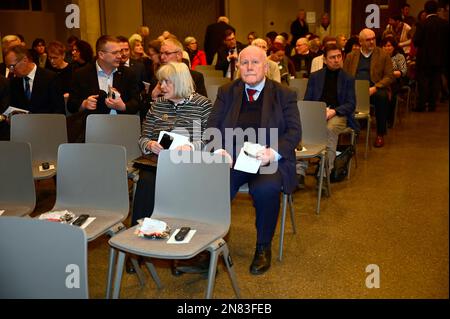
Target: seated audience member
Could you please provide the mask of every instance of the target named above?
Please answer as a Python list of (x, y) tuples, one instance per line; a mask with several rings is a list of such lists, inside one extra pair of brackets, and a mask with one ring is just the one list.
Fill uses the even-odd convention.
[(315, 35), (311, 35), (311, 36), (308, 43), (309, 45), (310, 50), (313, 57), (321, 56), (323, 53), (323, 51), (321, 49), (321, 41), (319, 37)]
[[(182, 62), (183, 58), (182, 54), (183, 48), (182, 44), (177, 40), (173, 38), (168, 39), (163, 41), (161, 45), (160, 52), (160, 60), (163, 65), (170, 62)], [(206, 97), (207, 95), (203, 75), (199, 72), (190, 69), (190, 73), (193, 79), (194, 83), (194, 90), (198, 93)], [(159, 86), (156, 86), (152, 92), (152, 97), (155, 101), (161, 93)]]
[[(327, 44), (324, 49), (324, 62), (326, 67), (310, 75), (304, 99), (306, 101), (321, 101), (326, 103), (327, 107), (326, 115), (327, 125), (327, 141), (328, 171), (326, 174), (330, 173), (334, 166), (334, 162), (336, 155), (336, 150), (339, 134), (343, 132), (348, 126), (356, 130), (360, 130), (354, 118), (355, 106), (355, 82), (354, 78), (342, 70), (342, 51), (338, 48), (336, 44)], [(305, 173), (307, 166), (307, 161), (302, 161), (297, 164), (297, 172), (299, 180), (298, 188), (304, 188)], [(323, 183), (324, 187), (327, 184)]]
[[(325, 66), (324, 56), (322, 53), (322, 55), (314, 57), (311, 63), (311, 73), (315, 72), (321, 69)], [(336, 38), (327, 36), (325, 36), (323, 40), (323, 46), (325, 46), (331, 44), (336, 44)], [(341, 62), (343, 61), (341, 58)]]
[(275, 39), (278, 34), (276, 31), (271, 31), (267, 33), (266, 32), (265, 39), (267, 43), (268, 47), (268, 48), (272, 47)]
[(190, 61), (191, 61), (191, 69), (194, 70), (197, 65), (206, 65), (206, 55), (204, 51), (198, 49), (198, 43), (197, 41), (194, 37), (190, 36), (185, 38), (184, 42), (185, 42), (186, 51), (188, 52)]
[[(266, 75), (267, 78), (277, 82), (281, 83), (280, 69), (279, 68), (277, 63), (267, 58), (268, 68)], [(267, 52), (268, 46), (267, 48), (267, 43), (263, 38), (258, 38), (253, 41), (251, 45), (257, 46), (258, 47), (262, 49), (266, 52)], [(240, 72), (239, 68), (236, 72), (236, 74), (235, 79), (240, 78)]]
[(308, 40), (305, 38), (299, 38), (296, 43), (295, 52), (291, 59), (294, 64), (295, 70), (297, 73), (300, 72), (302, 78), (308, 78), (310, 73), (311, 65), (314, 56), (312, 54), (309, 49)]
[(94, 54), (91, 45), (87, 42), (83, 40), (79, 40), (73, 45), (72, 52), (72, 60), (76, 69), (84, 66), (89, 63), (93, 62), (94, 58)]
[(54, 42), (50, 42), (47, 48), (48, 54), (48, 60), (51, 66), (50, 70), (51, 70), (58, 74), (57, 79), (59, 83), (64, 96), (65, 102), (68, 99), (74, 70), (72, 65), (65, 61), (65, 54), (66, 50), (64, 45), (61, 42), (55, 41)]
[(291, 76), (295, 78), (295, 68), (291, 60), (285, 55), (285, 51), (284, 48), (271, 47), (270, 51), (269, 60), (273, 61), (273, 62), (277, 63), (278, 67), (280, 71), (281, 83), (287, 85), (289, 85), (290, 80)]
[(79, 38), (73, 35), (69, 36), (66, 41), (67, 47), (65, 54), (65, 58), (66, 62), (71, 63), (73, 63), (72, 54), (73, 49), (79, 39)]
[[(160, 131), (169, 131), (182, 134), (187, 131), (192, 145), (184, 145), (177, 149), (190, 150), (193, 145), (196, 150), (200, 150), (204, 147), (201, 138), (207, 123), (207, 120), (212, 108), (211, 101), (205, 97), (195, 92), (193, 79), (187, 66), (181, 62), (170, 62), (165, 64), (157, 71), (158, 87), (161, 94), (151, 105), (142, 127), (142, 134), (139, 140), (139, 144), (143, 154), (153, 154), (158, 155), (164, 147), (157, 142)], [(156, 173), (156, 167), (140, 170), (135, 196), (131, 224), (136, 225), (138, 220), (145, 217), (150, 217), (153, 212), (154, 204)], [(128, 261), (126, 270), (133, 273), (133, 269)], [(165, 49), (163, 44), (163, 53)]]
[(151, 73), (152, 67), (152, 61), (149, 57), (144, 50), (142, 38), (139, 34), (134, 34), (128, 39), (130, 50), (130, 56), (129, 54), (130, 61), (134, 61), (131, 63), (133, 64), (135, 60), (143, 64), (144, 64), (145, 76), (146, 81), (154, 75)]
[[(2, 50), (3, 58), (4, 59), (6, 51), (10, 48), (17, 45), (21, 45), (21, 41), (19, 37), (16, 35), (7, 35), (2, 38), (1, 45)], [(14, 76), (14, 73), (9, 70), (6, 66), (6, 64), (3, 59), (3, 61), (0, 65), (0, 75), (3, 75), (5, 78), (10, 79)]]
[(95, 63), (90, 63), (74, 72), (72, 87), (70, 94), (67, 107), (70, 112), (75, 113), (82, 117), (81, 127), (73, 128), (79, 130), (74, 137), (77, 140), (84, 140), (85, 122), (87, 115), (94, 113), (99, 114), (136, 114), (139, 110), (139, 95), (137, 82), (131, 71), (126, 68), (118, 70), (121, 59), (121, 49), (118, 39), (112, 36), (104, 35), (99, 38), (96, 43), (97, 58)]
[(256, 39), (258, 38), (256, 34), (257, 33), (253, 31), (251, 32), (247, 35), (247, 46), (252, 45), (252, 42)]
[(377, 128), (377, 136), (373, 146), (377, 147), (384, 147), (384, 136), (387, 132), (387, 119), (389, 104), (389, 100), (388, 93), (389, 87), (393, 80), (392, 62), (390, 57), (380, 48), (376, 46), (376, 42), (375, 33), (369, 29), (363, 29), (359, 35), (359, 40), (361, 47), (360, 51), (353, 51), (347, 55), (344, 65), (344, 70), (358, 80), (368, 80), (370, 84), (369, 92), (371, 104), (375, 106), (375, 112)]
[(390, 86), (391, 90), (391, 95), (390, 104), (387, 121), (388, 127), (392, 127), (394, 123), (394, 118), (397, 96), (397, 95), (402, 87), (406, 82), (407, 67), (406, 60), (404, 56), (400, 51), (401, 50), (398, 46), (397, 41), (392, 37), (385, 37), (381, 42), (381, 46), (386, 54), (388, 54), (391, 58), (393, 66), (393, 72), (394, 80)]
[[(350, 52), (354, 51), (355, 52), (359, 52), (361, 47), (359, 43), (359, 36), (354, 35), (349, 38), (344, 47), (344, 52), (346, 57)], [(345, 62), (345, 59), (344, 60)]]
[(389, 18), (389, 22), (383, 34), (382, 39), (390, 34), (394, 37), (399, 46), (405, 54), (409, 54), (411, 42), (411, 26), (403, 22), (401, 15), (394, 15)]
[(218, 48), (222, 45), (226, 30), (229, 29), (235, 30), (229, 23), (229, 19), (225, 16), (221, 16), (216, 20), (218, 21), (207, 26), (205, 33), (204, 42), (204, 47), (208, 66), (211, 65), (214, 57), (217, 52)]
[(61, 89), (57, 80), (57, 76), (54, 72), (38, 67), (33, 61), (30, 51), (22, 46), (18, 45), (8, 49), (5, 56), (5, 62), (8, 67), (14, 73), (15, 77), (10, 80), (10, 97), (11, 106), (27, 110), (31, 113), (58, 113), (65, 114), (64, 101)]
[(44, 39), (38, 38), (37, 38), (33, 41), (32, 45), (32, 49), (31, 49), (33, 60), (39, 67), (44, 68), (49, 68), (50, 64), (47, 60), (46, 44)]
[(4, 76), (0, 74), (0, 141), (2, 141), (9, 140), (10, 132), (9, 123), (9, 119), (5, 116), (3, 114), (4, 111), (8, 108), (9, 104), (9, 82)]
[[(216, 134), (205, 149), (214, 148), (224, 156), (235, 161), (245, 140), (267, 146), (256, 153), (256, 158), (262, 162), (258, 173), (254, 174), (239, 171), (232, 168), (230, 172), (230, 196), (232, 200), (242, 185), (248, 183), (249, 191), (256, 209), (256, 224), (257, 234), (255, 254), (250, 267), (250, 273), (257, 275), (262, 274), (270, 268), (271, 260), (271, 245), (277, 222), (280, 205), (280, 192), (291, 193), (294, 189), (296, 184), (295, 171), (295, 148), (301, 139), (301, 127), (295, 92), (265, 77), (268, 66), (265, 51), (253, 45), (242, 50), (239, 56), (240, 79), (219, 88), (218, 96), (208, 121), (208, 127), (214, 131), (218, 129), (221, 134)], [(250, 130), (253, 134), (231, 137), (233, 140), (225, 140), (225, 131), (232, 129)]]
[(321, 24), (316, 27), (316, 32), (315, 32), (319, 37), (322, 42), (325, 36), (330, 36), (330, 31), (331, 27), (330, 22), (330, 18), (328, 13), (323, 13), (320, 23)]
[(215, 65), (215, 70), (222, 70), (224, 78), (234, 79), (235, 74), (237, 65), (236, 62), (237, 61), (239, 52), (244, 48), (244, 45), (236, 40), (235, 33), (233, 30), (229, 29), (225, 31), (225, 35), (223, 45), (217, 50), (217, 61)]
[(139, 87), (139, 91), (142, 91), (144, 88), (144, 81), (147, 82), (149, 81), (149, 77), (154, 68), (150, 65), (147, 70), (143, 62), (138, 59), (130, 59), (131, 51), (130, 46), (127, 38), (122, 36), (118, 36), (119, 43), (121, 50), (121, 56), (120, 67), (124, 67), (129, 69), (135, 77), (137, 81)]
[(345, 46), (347, 41), (347, 37), (346, 36), (342, 34), (338, 34), (336, 37), (336, 44), (338, 47), (342, 52), (343, 62), (345, 59)]

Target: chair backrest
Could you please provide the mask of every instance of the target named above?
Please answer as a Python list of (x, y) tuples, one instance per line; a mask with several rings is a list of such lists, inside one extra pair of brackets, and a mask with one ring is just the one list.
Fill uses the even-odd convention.
[(289, 87), (297, 92), (297, 101), (303, 100), (306, 92), (308, 81), (308, 79), (306, 78), (296, 78), (294, 79), (290, 79), (289, 83)]
[(123, 146), (107, 144), (98, 144), (91, 143), (87, 144), (63, 144), (59, 147), (58, 154), (58, 161), (59, 165), (57, 179), (56, 201), (54, 209), (61, 207), (67, 208), (74, 207), (79, 207), (112, 211), (127, 216), (129, 207), (129, 202), (126, 163), (126, 152)]
[[(35, 187), (32, 169), (31, 156), (31, 148), (28, 143), (20, 142), (0, 141), (0, 209), (2, 209), (2, 204), (7, 205), (17, 205), (27, 207), (34, 209), (36, 202)], [(30, 212), (24, 212), (25, 215)]]
[(204, 80), (205, 82), (205, 86), (210, 85), (217, 85), (221, 86), (225, 84), (230, 83), (230, 79), (221, 77), (217, 77), (205, 76)]
[(142, 155), (138, 143), (141, 132), (140, 121), (139, 115), (122, 115), (100, 114), (92, 114), (87, 117), (86, 126), (86, 143), (90, 143), (111, 144), (124, 146), (126, 149), (126, 154), (128, 162)]
[(159, 155), (156, 178), (155, 199), (155, 207), (152, 217), (157, 218), (159, 216), (179, 218), (204, 222), (221, 226), (224, 234), (228, 231), (230, 223), (230, 197), (229, 164), (225, 162), (222, 156), (203, 152), (190, 152), (162, 151)]
[(356, 80), (355, 83), (356, 106), (355, 112), (356, 110), (357, 114), (358, 112), (363, 113), (370, 113), (370, 106), (369, 85), (369, 81), (365, 80)]
[(214, 106), (215, 101), (217, 97), (218, 90), (221, 85), (206, 85), (206, 89), (208, 97), (211, 101)]
[(215, 66), (213, 65), (197, 65), (195, 68), (195, 70), (199, 72), (203, 72), (205, 70), (215, 70)]
[(19, 298), (56, 298), (61, 299), (78, 298), (88, 298), (87, 251), (87, 243), (85, 232), (80, 228), (65, 224), (51, 222), (28, 218), (8, 217), (1, 217), (0, 222), (0, 249), (1, 253), (0, 264), (0, 298), (14, 299)]
[(324, 102), (312, 101), (297, 101), (298, 106), (302, 128), (302, 144), (327, 144), (327, 132), (326, 109), (326, 105)]
[(66, 117), (61, 114), (16, 114), (11, 119), (11, 141), (20, 142), (26, 142), (30, 143), (32, 152), (32, 159), (33, 163), (51, 162), (56, 163), (58, 146), (63, 143), (67, 143), (67, 138)]
[(196, 71), (201, 72), (204, 76), (205, 77), (212, 77), (223, 78), (223, 72), (222, 70), (208, 69), (203, 69), (197, 70), (196, 68)]

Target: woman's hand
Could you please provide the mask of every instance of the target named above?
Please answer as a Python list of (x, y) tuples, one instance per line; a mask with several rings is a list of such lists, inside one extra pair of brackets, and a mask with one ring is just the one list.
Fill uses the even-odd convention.
[(148, 142), (146, 146), (146, 149), (157, 155), (159, 155), (160, 151), (164, 149), (163, 148), (158, 142), (152, 140)]

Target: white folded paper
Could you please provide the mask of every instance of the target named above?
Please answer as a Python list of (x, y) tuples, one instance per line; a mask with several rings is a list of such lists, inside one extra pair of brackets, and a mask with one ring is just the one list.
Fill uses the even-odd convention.
[(146, 217), (143, 221), (141, 226), (139, 229), (139, 235), (145, 236), (143, 235), (163, 234), (167, 229), (167, 224), (166, 222)]
[(161, 140), (163, 135), (166, 134), (167, 134), (173, 138), (173, 140), (170, 147), (169, 146), (169, 150), (172, 150), (180, 146), (186, 145), (190, 145), (194, 150), (194, 148), (193, 144), (189, 142), (189, 138), (183, 135), (171, 132), (164, 131), (160, 131), (160, 133), (158, 138), (158, 142), (159, 144)]
[(261, 160), (256, 160), (256, 154), (260, 151), (265, 149), (265, 147), (259, 144), (249, 143), (251, 142), (245, 142), (236, 160), (234, 167), (235, 170), (237, 170), (249, 173), (256, 174), (259, 169), (261, 164)]
[(0, 216), (6, 211), (4, 210), (0, 210)]
[(10, 106), (3, 112), (3, 115), (7, 116), (11, 113), (14, 112), (25, 113), (29, 113), (29, 111), (27, 110), (22, 109)]

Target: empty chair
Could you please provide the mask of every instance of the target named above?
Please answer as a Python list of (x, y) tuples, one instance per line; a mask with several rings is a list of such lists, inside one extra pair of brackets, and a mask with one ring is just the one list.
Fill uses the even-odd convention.
[[(287, 194), (283, 192), (282, 207), (282, 211), (280, 227), (279, 251), (278, 260), (282, 261), (284, 241), (285, 224), (286, 214), (286, 209), (287, 203), (289, 206), (290, 214), (292, 229), (293, 227), (293, 233), (296, 234), (296, 230), (294, 218), (294, 216), (292, 194)], [(240, 187), (239, 192), (244, 193), (248, 193), (249, 191), (248, 184), (245, 184)]]
[(18, 142), (0, 141), (0, 192), (0, 216), (23, 216), (28, 215), (33, 212), (36, 203), (35, 186), (32, 170), (31, 155), (31, 148), (28, 143)]
[(289, 82), (289, 87), (297, 92), (297, 101), (299, 101), (303, 100), (306, 92), (308, 81), (308, 79), (306, 78), (302, 78), (300, 79), (296, 78), (294, 79), (290, 79)]
[(367, 154), (369, 145), (369, 141), (371, 121), (370, 110), (369, 82), (370, 81), (364, 80), (355, 80), (356, 99), (355, 118), (357, 120), (367, 120), (367, 126), (365, 152), (365, 158), (367, 158)]
[(200, 69), (200, 70), (196, 68), (196, 71), (201, 72), (204, 76), (205, 77), (212, 77), (223, 78), (223, 72), (222, 70), (208, 69)]
[(62, 144), (58, 151), (58, 161), (59, 165), (57, 178), (56, 201), (52, 211), (69, 210), (77, 216), (87, 214), (91, 217), (95, 217), (94, 221), (85, 228), (87, 239), (91, 241), (103, 234), (114, 232), (113, 227), (118, 226), (122, 227), (121, 222), (128, 216), (129, 204), (125, 148), (122, 146), (106, 144), (95, 144)]
[[(326, 109), (326, 105), (324, 102), (310, 101), (298, 101), (298, 105), (302, 127), (302, 146), (307, 150), (303, 151), (296, 151), (296, 156), (297, 160), (310, 159), (308, 158), (320, 157), (319, 179), (318, 194), (316, 213), (320, 214), (320, 204), (322, 192), (322, 186), (324, 174), (328, 171), (328, 164), (326, 147), (327, 143), (327, 132)], [(330, 183), (329, 174), (326, 173), (327, 181), (327, 192), (330, 197)]]
[(136, 188), (136, 184), (139, 178), (138, 170), (133, 167), (132, 161), (142, 155), (138, 143), (141, 132), (140, 119), (138, 115), (122, 115), (100, 114), (92, 114), (87, 117), (86, 126), (86, 143), (95, 143), (121, 145), (125, 147), (126, 151), (128, 176), (133, 182), (133, 199)]
[(225, 84), (230, 83), (230, 79), (222, 77), (215, 77), (205, 76), (204, 80), (205, 82), (205, 86), (212, 85), (216, 85), (221, 86)]
[(221, 85), (206, 85), (206, 89), (208, 97), (211, 101), (213, 105), (214, 104), (217, 97), (218, 90)]
[(88, 298), (87, 247), (86, 235), (82, 229), (69, 225), (28, 218), (4, 217), (0, 219), (0, 249), (1, 253), (0, 264), (0, 298), (5, 299), (43, 298), (72, 299)]
[[(66, 117), (61, 114), (16, 114), (11, 119), (11, 141), (18, 142), (26, 142), (30, 143), (32, 152), (33, 175), (36, 180), (45, 179), (55, 176), (57, 169), (57, 152), (59, 144), (67, 143), (67, 138)], [(45, 170), (42, 166), (43, 163), (48, 163), (51, 167)]]
[[(218, 257), (222, 254), (228, 270), (235, 293), (239, 297), (239, 290), (233, 266), (227, 244), (223, 238), (228, 232), (230, 225), (230, 195), (229, 164), (223, 161), (223, 156), (207, 153), (193, 152), (162, 151), (159, 156), (156, 180), (155, 205), (152, 218), (167, 222), (173, 233), (182, 226), (187, 226), (197, 231), (188, 244), (167, 244), (167, 239), (157, 240), (150, 240), (139, 237), (135, 234), (135, 227), (119, 233), (109, 241), (111, 246), (110, 265), (110, 274), (108, 278), (107, 298), (110, 294), (109, 288), (112, 278), (112, 270), (117, 249), (118, 254), (113, 297), (118, 299), (119, 295), (125, 254), (130, 253), (146, 257), (165, 259), (190, 259), (205, 250), (209, 251), (211, 256), (210, 260), (206, 298), (211, 298), (214, 286)], [(147, 258), (147, 265), (156, 283), (160, 287), (160, 282), (152, 263)], [(208, 196), (205, 196), (205, 187), (208, 187)], [(183, 160), (179, 160), (181, 153)]]

